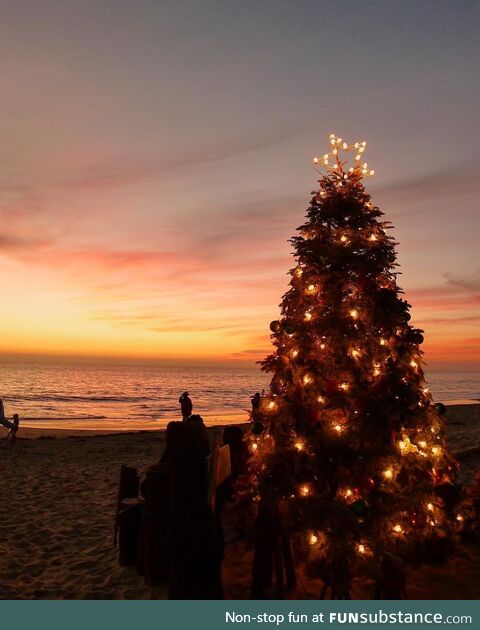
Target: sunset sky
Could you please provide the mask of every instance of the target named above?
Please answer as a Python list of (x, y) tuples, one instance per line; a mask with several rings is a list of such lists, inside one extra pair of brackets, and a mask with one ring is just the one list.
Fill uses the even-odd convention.
[(399, 280), (413, 306), (412, 323), (426, 330), (426, 359), (433, 368), (480, 367), (479, 129), (478, 42), (480, 3), (467, 1), (359, 1), (167, 0), (3, 0), (0, 4), (0, 57), (3, 65), (0, 86), (0, 285), (2, 293), (0, 353), (91, 355), (209, 361), (254, 361), (269, 351), (269, 322), (276, 317), (292, 263), (287, 240), (302, 221), (317, 176), (311, 166), (311, 157), (326, 150), (330, 131), (350, 140), (368, 140), (366, 158), (377, 174), (366, 182), (375, 202), (395, 225), (403, 274)]

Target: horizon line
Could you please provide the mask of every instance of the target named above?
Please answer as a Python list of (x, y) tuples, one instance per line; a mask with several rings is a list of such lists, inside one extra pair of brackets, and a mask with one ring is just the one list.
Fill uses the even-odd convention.
[[(184, 367), (191, 365), (197, 367), (223, 367), (248, 369), (262, 371), (257, 360), (227, 357), (186, 357), (176, 358), (172, 357), (136, 356), (128, 355), (86, 354), (64, 353), (66, 354), (0, 351), (0, 361), (13, 362), (35, 361), (41, 363), (52, 361), (65, 362), (94, 363), (139, 364), (158, 365), (164, 367)], [(424, 362), (424, 372), (469, 372), (476, 373), (480, 372), (480, 366), (477, 362), (467, 361), (463, 362), (443, 360), (435, 360)]]

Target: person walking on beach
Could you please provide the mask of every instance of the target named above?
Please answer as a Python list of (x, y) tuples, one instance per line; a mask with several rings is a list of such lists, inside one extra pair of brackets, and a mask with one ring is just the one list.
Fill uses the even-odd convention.
[(12, 443), (15, 439), (19, 424), (19, 417), (17, 413), (13, 414), (13, 422), (6, 419), (4, 409), (3, 400), (0, 399), (0, 424), (9, 429), (9, 433), (7, 435), (7, 440), (12, 441)]
[(181, 394), (179, 401), (181, 408), (182, 417), (185, 422), (192, 414), (193, 409), (193, 405), (191, 400), (187, 391), (186, 391)]

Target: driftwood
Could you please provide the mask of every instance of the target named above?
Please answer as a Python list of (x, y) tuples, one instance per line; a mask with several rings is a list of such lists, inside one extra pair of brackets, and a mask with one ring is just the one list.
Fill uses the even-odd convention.
[(351, 576), (349, 566), (348, 558), (344, 556), (340, 556), (333, 561), (322, 566), (320, 570), (320, 574), (323, 584), (320, 594), (319, 599), (344, 600), (350, 600)]
[(381, 560), (380, 573), (376, 581), (375, 594), (374, 599), (397, 600), (407, 598), (406, 587), (406, 579), (402, 560), (393, 554), (389, 553), (385, 553)]
[(275, 587), (277, 598), (282, 600), (285, 596), (286, 589), (292, 589), (296, 584), (296, 575), (293, 561), (289, 534), (285, 526), (285, 520), (281, 515), (278, 503), (268, 503), (264, 501), (260, 504), (255, 525), (255, 549), (252, 570), (252, 584), (251, 595), (252, 599), (264, 599), (273, 582), (273, 576), (275, 576)]

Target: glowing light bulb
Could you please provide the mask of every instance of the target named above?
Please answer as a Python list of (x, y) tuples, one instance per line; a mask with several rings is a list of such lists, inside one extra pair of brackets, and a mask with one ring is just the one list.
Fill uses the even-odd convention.
[(357, 141), (354, 145), (354, 147), (356, 150), (359, 146), (359, 144)]
[(337, 155), (338, 153), (338, 149), (336, 148), (334, 148), (332, 152), (333, 155)]
[(324, 350), (326, 346), (324, 343), (321, 343), (319, 347), (320, 347), (321, 350)]
[(346, 497), (351, 497), (353, 495), (353, 491), (349, 488), (345, 489), (344, 493)]
[(366, 550), (365, 545), (361, 544), (358, 544), (357, 547), (357, 551), (361, 554), (365, 554), (366, 552)]
[(420, 446), (422, 448), (426, 448), (427, 446), (427, 442), (422, 440), (418, 442), (418, 446)]
[(306, 374), (305, 374), (303, 378), (303, 382), (306, 386), (307, 385), (312, 382), (312, 379), (310, 375)]
[(340, 384), (340, 389), (344, 391), (347, 391), (349, 388), (349, 384), (345, 382)]
[(373, 170), (370, 170), (369, 175), (372, 176), (375, 174), (375, 170), (371, 169)]
[(340, 434), (342, 431), (343, 430), (341, 425), (338, 424), (334, 426), (334, 430), (338, 433)]
[(348, 146), (346, 142), (344, 142), (343, 145), (343, 149), (346, 150), (347, 150)]
[(276, 403), (274, 401), (270, 401), (268, 405), (268, 409), (271, 410), (275, 409), (276, 407)]
[(318, 542), (318, 538), (315, 534), (311, 533), (309, 537), (309, 544), (313, 545), (317, 543)]
[(290, 352), (292, 358), (296, 358), (298, 356), (299, 352), (297, 349), (295, 349), (291, 351), (291, 354)]
[(313, 163), (316, 164), (318, 164), (319, 160), (319, 158), (315, 156), (313, 159)]
[(393, 470), (390, 468), (388, 468), (383, 471), (383, 476), (386, 480), (390, 480), (393, 479)]
[(306, 293), (311, 294), (315, 293), (316, 291), (316, 286), (314, 284), (310, 284), (306, 289)]
[(306, 484), (304, 484), (304, 485), (300, 487), (300, 494), (303, 496), (309, 496), (311, 493), (310, 487)]
[(356, 349), (352, 349), (350, 354), (353, 358), (357, 358), (359, 357), (361, 353), (360, 350)]
[(325, 397), (323, 396), (318, 396), (317, 401), (318, 403), (323, 404), (325, 401)]
[(349, 315), (354, 319), (357, 319), (358, 317), (358, 313), (357, 309), (352, 309), (349, 311)]
[(434, 511), (434, 507), (433, 502), (432, 504), (431, 502), (427, 504), (427, 510), (430, 511)]
[(294, 445), (297, 451), (301, 451), (304, 450), (304, 443), (300, 440), (296, 442), (295, 443)]
[(368, 142), (364, 141), (360, 144), (362, 144), (362, 147), (366, 147), (367, 143)]
[(418, 367), (418, 363), (416, 361), (412, 360), (410, 363), (410, 365), (412, 368), (416, 368)]
[(403, 435), (401, 440), (398, 443), (398, 447), (402, 455), (405, 455), (409, 453), (414, 453), (418, 452), (418, 447), (410, 441), (409, 437), (405, 435)]
[(305, 321), (311, 321), (312, 319), (312, 313), (308, 311), (304, 314)]
[(460, 514), (459, 513), (456, 517), (456, 520), (460, 522), (463, 522), (464, 521), (464, 517)]
[(403, 530), (401, 525), (400, 524), (396, 524), (393, 528), (393, 531), (397, 533), (403, 533)]
[(373, 374), (375, 376), (379, 376), (381, 373), (380, 364), (376, 363), (375, 365), (374, 363), (374, 367)]
[(251, 443), (251, 449), (252, 451), (256, 451), (258, 449), (258, 445), (257, 443), (253, 443), (252, 445)]
[(381, 338), (379, 343), (380, 343), (381, 346), (383, 346), (387, 345), (387, 340), (383, 338)]
[(377, 241), (377, 238), (375, 234), (371, 234), (369, 238), (370, 241)]
[(354, 161), (360, 161), (361, 158), (361, 154), (357, 154), (354, 159), (356, 160)]
[(442, 450), (440, 446), (433, 446), (431, 450), (433, 455), (435, 456), (439, 456), (441, 454)]
[(421, 391), (426, 394), (430, 392), (428, 391), (430, 391), (428, 387), (426, 387)]

